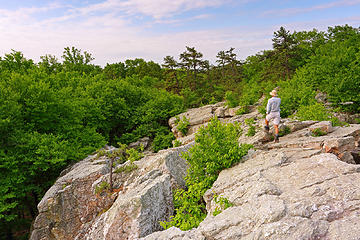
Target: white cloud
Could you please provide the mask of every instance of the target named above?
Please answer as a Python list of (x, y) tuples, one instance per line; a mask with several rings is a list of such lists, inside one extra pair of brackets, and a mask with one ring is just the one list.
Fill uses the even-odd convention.
[[(204, 54), (204, 58), (214, 63), (217, 53), (222, 50), (227, 50), (231, 47), (235, 48), (239, 58), (243, 59), (262, 50), (271, 48), (272, 33), (280, 27), (276, 25), (264, 28), (250, 26), (246, 28), (231, 27), (233, 28), (163, 33), (150, 34), (148, 30), (143, 30), (150, 24), (155, 23), (188, 24), (197, 19), (204, 19), (213, 17), (205, 14), (187, 17), (181, 20), (165, 17), (180, 11), (225, 3), (223, 1), (208, 1), (202, 0), (192, 5), (189, 0), (174, 0), (173, 2), (160, 0), (155, 0), (150, 4), (145, 4), (145, 0), (129, 0), (123, 1), (109, 0), (102, 3), (81, 8), (77, 8), (60, 5), (52, 5), (36, 8), (11, 10), (0, 10), (0, 57), (14, 49), (22, 51), (26, 57), (31, 58), (38, 62), (40, 56), (47, 54), (56, 55), (59, 59), (65, 46), (73, 46), (92, 53), (95, 58), (94, 64), (104, 65), (108, 63), (117, 62), (138, 57), (148, 60), (153, 60), (160, 63), (167, 54), (176, 57), (185, 50), (185, 46), (193, 46)], [(346, 19), (334, 19), (330, 21), (286, 23), (284, 27), (299, 31), (336, 25), (348, 23), (352, 25), (359, 24), (360, 18), (353, 17)], [(131, 21), (133, 17), (126, 14), (140, 14), (148, 14), (154, 18), (161, 17), (150, 22), (146, 22), (143, 26), (134, 26)], [(37, 20), (36, 16), (57, 9), (63, 9), (63, 15), (43, 20)], [(124, 15), (118, 15), (122, 11), (126, 11)], [(163, 5), (164, 9), (155, 10)]]
[(309, 12), (326, 9), (338, 7), (351, 6), (360, 4), (360, 0), (342, 0), (340, 1), (336, 1), (328, 3), (317, 5), (312, 6), (307, 8), (294, 8), (280, 9), (272, 10), (264, 12), (264, 15), (286, 16), (303, 13)]
[(222, 5), (226, 3), (226, 1), (216, 0), (174, 0), (170, 1), (166, 0), (155, 0), (151, 1), (145, 0), (130, 0), (126, 2), (126, 3), (130, 10), (130, 11), (137, 12), (154, 17), (152, 18), (158, 19), (171, 16), (171, 15), (180, 13), (194, 9), (198, 9), (208, 7), (216, 7)]
[[(155, 61), (161, 63), (164, 57), (168, 55), (176, 57), (185, 50), (185, 46), (194, 46), (198, 50), (204, 54), (204, 58), (214, 62), (217, 53), (222, 50), (227, 50), (231, 47), (235, 47), (239, 54), (239, 57), (243, 58), (258, 51), (271, 47), (271, 44), (266, 35), (269, 31), (264, 28), (261, 32), (235, 29), (198, 31), (191, 31), (176, 33), (166, 33), (153, 35), (147, 34), (140, 28), (128, 27), (126, 23), (119, 23), (116, 17), (109, 15), (105, 15), (76, 23), (70, 22), (59, 25), (54, 24), (39, 26), (35, 24), (27, 26), (14, 25), (10, 28), (5, 29), (2, 34), (0, 49), (0, 56), (6, 53), (9, 53), (11, 49), (22, 51), (26, 57), (39, 61), (39, 57), (46, 54), (51, 54), (55, 55), (60, 59), (64, 47), (69, 46), (73, 46), (92, 53), (95, 58), (94, 63), (102, 65), (109, 63), (123, 61), (127, 59), (142, 58)], [(107, 22), (107, 26), (101, 25), (100, 22)]]
[[(214, 0), (200, 0), (195, 3), (189, 0), (176, 0), (172, 1), (156, 0), (152, 1), (134, 0), (121, 1), (117, 0), (108, 0), (101, 3), (90, 5), (86, 7), (77, 8), (65, 5), (51, 4), (43, 7), (21, 8), (14, 10), (8, 10), (0, 9), (0, 29), (1, 33), (0, 44), (0, 57), (12, 49), (22, 51), (24, 55), (37, 61), (41, 55), (52, 54), (60, 57), (65, 46), (74, 46), (93, 53), (96, 63), (103, 65), (107, 62), (113, 62), (122, 61), (128, 58), (142, 57), (151, 60), (161, 61), (164, 56), (172, 53), (175, 57), (184, 49), (188, 39), (199, 39), (188, 43), (195, 46), (202, 42), (210, 42), (203, 32), (192, 32), (173, 34), (165, 34), (158, 36), (152, 36), (144, 33), (144, 26), (134, 26), (130, 24), (131, 18), (127, 15), (144, 14), (158, 19), (153, 21), (172, 21), (172, 19), (162, 20), (162, 17), (169, 16), (174, 13), (193, 9), (221, 5), (226, 1)], [(42, 14), (46, 15), (48, 11), (61, 9), (64, 15), (38, 20), (37, 15)], [(209, 15), (203, 14), (184, 19), (185, 22), (209, 17)], [(127, 14), (118, 14), (125, 11)]]
[(75, 8), (71, 9), (70, 13), (74, 16), (83, 15), (83, 16), (91, 14), (110, 12), (120, 14), (124, 16), (131, 16), (139, 14), (149, 16), (155, 19), (169, 18), (169, 17), (191, 10), (195, 9), (199, 9), (207, 7), (217, 7), (226, 4), (234, 0), (199, 0), (195, 1), (191, 0), (151, 0), (153, 1), (145, 0), (107, 0), (100, 3), (90, 5), (85, 7)]
[(190, 0), (151, 0), (153, 1), (145, 0), (128, 0), (124, 1), (118, 0), (107, 0), (101, 3), (95, 4), (83, 8), (75, 9), (83, 14), (88, 14), (93, 12), (106, 11), (123, 11), (130, 15), (137, 14), (143, 14), (158, 19), (171, 16), (177, 14), (194, 9), (198, 9), (208, 7), (215, 7), (226, 4), (230, 0), (196, 0), (198, 1)]

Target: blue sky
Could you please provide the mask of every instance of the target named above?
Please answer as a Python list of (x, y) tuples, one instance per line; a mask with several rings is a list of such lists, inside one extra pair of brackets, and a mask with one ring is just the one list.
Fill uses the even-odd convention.
[(355, 27), (360, 27), (360, 0), (257, 0), (90, 0), (86, 1), (74, 0), (14, 0), (10, 1), (0, 0), (0, 57), (12, 50), (22, 51), (26, 57), (39, 61), (39, 57), (46, 54), (56, 55), (60, 61), (64, 47), (74, 46), (82, 50), (90, 52), (95, 58), (94, 63), (103, 66), (107, 63), (112, 63), (135, 58), (143, 58), (161, 63), (165, 56), (170, 55), (176, 58), (185, 50), (185, 46), (193, 46), (204, 54), (204, 58), (214, 62), (219, 51), (234, 47), (239, 59), (243, 59), (260, 51), (271, 48), (273, 33), (283, 26), (290, 32), (316, 29), (325, 30), (330, 26), (349, 24)]

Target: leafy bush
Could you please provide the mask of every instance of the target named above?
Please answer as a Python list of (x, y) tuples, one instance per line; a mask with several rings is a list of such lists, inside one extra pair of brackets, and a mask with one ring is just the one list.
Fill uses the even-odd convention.
[(245, 124), (247, 124), (249, 128), (247, 134), (246, 132), (246, 136), (254, 136), (256, 132), (255, 126), (255, 122), (253, 118), (247, 118), (249, 119), (245, 119)]
[(190, 124), (188, 119), (184, 116), (182, 119), (177, 119), (177, 130), (181, 132), (185, 137), (186, 133), (187, 135), (188, 129), (189, 124)]
[(330, 115), (326, 109), (323, 105), (319, 103), (314, 103), (316, 104), (301, 106), (295, 116), (297, 119), (303, 121), (308, 120), (321, 121), (325, 121), (330, 120)]
[(316, 128), (312, 130), (311, 133), (312, 136), (317, 137), (326, 135), (327, 133), (321, 130), (321, 128)]
[(249, 107), (247, 106), (242, 106), (236, 111), (236, 115), (241, 115), (249, 113)]
[[(316, 104), (315, 97), (316, 93), (311, 86), (309, 86), (305, 83), (298, 80), (298, 78), (301, 74), (300, 70), (294, 78), (288, 81), (283, 81), (279, 83), (280, 88), (279, 92), (279, 96), (281, 99), (281, 117), (285, 118), (293, 114), (297, 110), (301, 107)], [(265, 107), (267, 102), (267, 101), (263, 103)]]
[(126, 152), (128, 156), (127, 159), (132, 163), (139, 160), (143, 157), (145, 156), (140, 152), (133, 148), (129, 148), (131, 149), (127, 149)]
[(209, 189), (217, 178), (221, 170), (231, 167), (234, 164), (241, 161), (242, 157), (246, 155), (248, 151), (252, 146), (245, 144), (239, 146), (238, 139), (242, 132), (239, 124), (224, 124), (216, 119), (212, 119), (208, 126), (200, 128), (195, 137), (195, 145), (189, 149), (190, 150), (182, 155), (186, 159), (190, 166), (187, 172), (186, 180), (187, 190), (180, 189), (175, 192), (174, 197), (174, 203), (176, 214), (169, 222), (162, 222), (161, 224), (164, 228), (168, 228), (172, 226), (176, 226), (183, 230), (187, 230), (197, 226), (206, 217), (206, 209), (202, 197), (206, 190)]
[(342, 122), (337, 118), (332, 115), (323, 105), (319, 103), (315, 103), (315, 104), (307, 106), (301, 106), (295, 116), (296, 119), (303, 121), (307, 120), (322, 121), (331, 121), (332, 125), (335, 126), (343, 126), (348, 124), (344, 122)]
[(214, 202), (218, 205), (215, 208), (214, 213), (213, 211), (213, 216), (217, 216), (219, 214), (224, 210), (232, 206), (234, 205), (228, 200), (228, 199), (224, 197), (220, 197), (216, 195), (214, 197)]
[(176, 139), (175, 141), (174, 139), (173, 146), (174, 147), (178, 147), (182, 145), (182, 143), (180, 141)]
[(225, 94), (225, 105), (229, 107), (229, 108), (233, 108), (239, 105), (239, 101), (238, 97), (239, 98), (238, 94), (235, 94), (237, 93), (231, 91), (227, 91)]
[(115, 170), (114, 173), (121, 173), (126, 172), (124, 173), (129, 173), (138, 168), (138, 166), (136, 164), (132, 163), (129, 164), (124, 166), (122, 166), (120, 167)]
[(154, 152), (158, 152), (159, 150), (168, 148), (172, 147), (172, 142), (175, 138), (172, 132), (168, 132), (167, 134), (165, 133), (160, 133), (156, 134), (156, 135), (153, 141), (153, 150)]
[(184, 98), (184, 105), (188, 108), (194, 107), (198, 105), (199, 103), (199, 98), (196, 93), (189, 88), (184, 88), (181, 92), (181, 94)]
[(214, 104), (218, 102), (215, 98), (216, 97), (212, 96), (210, 102), (209, 100), (209, 104)]
[(284, 128), (280, 129), (279, 130), (279, 136), (281, 137), (286, 135), (290, 133), (291, 133), (291, 131), (290, 127), (286, 126)]
[(332, 124), (332, 126), (347, 126), (350, 124), (345, 122), (340, 121), (337, 117), (332, 117), (334, 116), (330, 117), (330, 120)]

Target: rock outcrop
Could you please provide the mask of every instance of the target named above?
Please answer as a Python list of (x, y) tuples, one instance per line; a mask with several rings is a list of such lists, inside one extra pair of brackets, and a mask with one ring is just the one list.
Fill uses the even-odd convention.
[[(162, 228), (158, 222), (166, 220), (173, 214), (172, 189), (185, 186), (184, 176), (188, 165), (180, 158), (181, 152), (186, 151), (189, 146), (183, 146), (178, 148), (161, 151), (156, 154), (151, 154), (136, 162), (136, 169), (129, 172), (125, 171), (113, 174), (114, 192), (100, 191), (102, 182), (109, 182), (109, 160), (104, 156), (99, 158), (95, 155), (90, 156), (65, 171), (65, 175), (60, 177), (48, 191), (38, 205), (39, 213), (33, 225), (33, 229), (30, 239), (34, 240), (65, 239), (138, 239)], [(120, 168), (129, 163), (116, 167)]]
[[(272, 239), (276, 240), (287, 239), (360, 239), (360, 167), (358, 159), (358, 154), (360, 137), (360, 125), (356, 124), (345, 127), (332, 127), (330, 122), (320, 122), (310, 121), (304, 122), (285, 120), (281, 125), (290, 129), (291, 133), (281, 138), (279, 143), (267, 143), (266, 135), (260, 130), (252, 137), (243, 137), (238, 140), (244, 142), (252, 141), (258, 148), (246, 155), (246, 161), (231, 168), (222, 171), (211, 189), (207, 191), (204, 197), (207, 207), (208, 215), (198, 228), (186, 232), (174, 227), (165, 231), (153, 233), (142, 240), (217, 239)], [(215, 209), (219, 209), (219, 204), (214, 201), (214, 196), (227, 198), (233, 205), (214, 217)], [(314, 132), (317, 128), (325, 135), (315, 137)], [(258, 120), (258, 130), (262, 125)]]
[[(187, 144), (195, 140), (195, 134), (200, 127), (206, 126), (211, 119), (215, 117), (224, 122), (239, 122), (243, 124), (244, 131), (247, 131), (248, 126), (244, 123), (245, 119), (252, 118), (256, 120), (261, 119), (262, 115), (258, 112), (255, 105), (250, 108), (250, 113), (242, 115), (237, 115), (236, 112), (240, 107), (233, 108), (229, 108), (225, 107), (225, 102), (221, 102), (212, 105), (208, 105), (198, 108), (191, 109), (184, 113), (178, 115), (169, 119), (169, 125), (177, 140), (183, 144)], [(189, 123), (188, 130), (187, 134), (184, 136), (177, 128), (177, 119), (181, 120), (184, 118), (188, 119)], [(251, 141), (248, 137), (246, 140)]]
[[(270, 142), (272, 136), (262, 130), (263, 116), (254, 108), (247, 114), (236, 116), (237, 108), (227, 109), (222, 103), (189, 110), (179, 116), (189, 119), (189, 131), (185, 137), (176, 128), (176, 118), (169, 119), (169, 124), (180, 142), (188, 145), (149, 154), (135, 163), (136, 167), (129, 171), (116, 171), (113, 176), (114, 191), (100, 190), (103, 182), (109, 182), (109, 159), (93, 155), (67, 169), (46, 194), (38, 206), (40, 212), (33, 225), (31, 240), (46, 239), (141, 239), (145, 240), (216, 239), (346, 239), (360, 239), (360, 158), (359, 154), (360, 124), (354, 124), (344, 127), (334, 127), (328, 122), (283, 120), (280, 127), (285, 136), (281, 137), (279, 143)], [(173, 190), (180, 187), (185, 187), (186, 162), (181, 158), (181, 153), (187, 150), (193, 143), (196, 131), (207, 123), (214, 116), (225, 122), (241, 122), (244, 130), (243, 136), (239, 139), (239, 143), (253, 143), (256, 149), (250, 151), (243, 162), (221, 172), (213, 187), (207, 191), (204, 197), (208, 213), (206, 219), (196, 228), (189, 231), (182, 231), (175, 227), (162, 231), (159, 221), (167, 220), (173, 213)], [(214, 212), (221, 207), (215, 200), (215, 196), (227, 198), (233, 205), (215, 216)], [(244, 121), (249, 118), (254, 119), (255, 134), (246, 136), (251, 126)], [(130, 163), (125, 163), (114, 168), (119, 170)]]

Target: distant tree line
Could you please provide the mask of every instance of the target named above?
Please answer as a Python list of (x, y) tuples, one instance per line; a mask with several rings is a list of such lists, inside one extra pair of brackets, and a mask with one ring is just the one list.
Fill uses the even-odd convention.
[[(28, 230), (37, 213), (36, 206), (44, 194), (67, 165), (80, 160), (106, 144), (117, 145), (121, 143), (127, 144), (147, 135), (152, 139), (153, 151), (171, 147), (174, 139), (167, 122), (169, 118), (187, 109), (230, 99), (236, 105), (246, 108), (265, 96), (275, 87), (279, 87), (279, 94), (282, 99), (282, 117), (300, 113), (314, 120), (324, 118), (327, 109), (316, 102), (315, 95), (319, 92), (326, 93), (335, 110), (353, 113), (360, 111), (360, 29), (346, 25), (331, 27), (325, 32), (316, 30), (297, 32), (291, 32), (282, 27), (275, 32), (272, 40), (273, 49), (260, 52), (243, 60), (238, 60), (233, 47), (219, 52), (214, 65), (203, 58), (203, 54), (194, 48), (187, 46), (177, 59), (172, 56), (166, 56), (162, 64), (140, 59), (127, 60), (102, 67), (92, 64), (93, 58), (92, 54), (73, 47), (66, 47), (60, 61), (53, 55), (40, 56), (41, 61), (37, 63), (24, 57), (22, 53), (14, 50), (0, 58), (0, 239), (21, 239)], [(259, 111), (265, 111), (263, 105)]]

